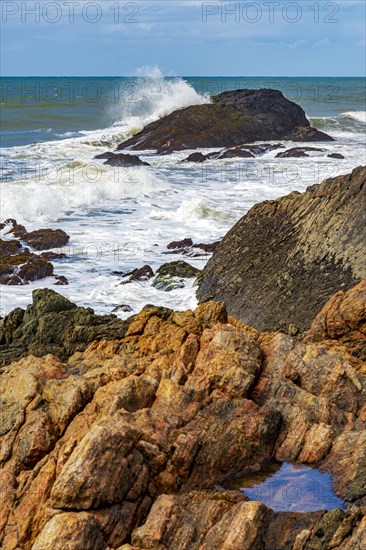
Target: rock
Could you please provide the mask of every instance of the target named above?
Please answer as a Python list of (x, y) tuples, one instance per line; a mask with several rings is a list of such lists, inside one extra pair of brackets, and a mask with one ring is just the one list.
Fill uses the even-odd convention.
[(325, 150), (313, 147), (295, 147), (297, 148), (292, 148), (287, 150), (283, 152), (278, 153), (275, 158), (290, 158), (295, 157), (293, 158), (303, 157), (307, 157), (311, 156), (307, 153), (310, 152), (322, 152)]
[(209, 243), (201, 243), (193, 244), (192, 239), (188, 238), (180, 241), (174, 241), (171, 243), (169, 243), (167, 247), (170, 252), (168, 253), (181, 254), (186, 255), (192, 257), (201, 257), (204, 253), (208, 254), (212, 254), (219, 242)]
[(112, 311), (112, 313), (115, 313), (120, 311), (123, 312), (131, 312), (133, 311), (131, 307), (129, 305), (123, 304), (122, 305), (116, 306)]
[(9, 256), (17, 254), (22, 247), (20, 242), (16, 240), (6, 240), (0, 239), (0, 258)]
[(25, 249), (14, 256), (2, 256), (0, 266), (0, 284), (11, 285), (23, 285), (33, 281), (53, 275), (53, 268), (52, 264), (39, 256), (30, 253), (28, 249)]
[(346, 292), (340, 291), (331, 297), (329, 301), (325, 304), (311, 325), (306, 335), (305, 342), (320, 342), (329, 341), (329, 345), (333, 345), (341, 344), (351, 353), (366, 363), (366, 280), (363, 280), (357, 285)]
[(317, 142), (333, 141), (335, 140), (325, 133), (307, 125), (303, 125), (295, 129), (289, 133), (286, 139), (292, 141)]
[(167, 153), (180, 150), (216, 147), (234, 147), (250, 142), (263, 140), (292, 139), (298, 141), (333, 140), (329, 136), (311, 127), (301, 107), (286, 99), (279, 90), (261, 89), (259, 90), (238, 90), (225, 92), (213, 97), (210, 104), (197, 105), (178, 110), (146, 126), (142, 131), (118, 146), (119, 150), (128, 148), (136, 150), (154, 149), (161, 153)]
[[(67, 255), (48, 252), (38, 255), (30, 252), (28, 248), (23, 248), (22, 243), (18, 240), (4, 240), (0, 239), (0, 284), (9, 285), (22, 285), (53, 275), (53, 267), (49, 260), (59, 259)], [(12, 218), (1, 224), (5, 227), (11, 225), (12, 227), (8, 233), (12, 233), (23, 241), (28, 243), (38, 250), (45, 248), (62, 245), (68, 241), (69, 237), (61, 230), (41, 230), (28, 233), (24, 227), (19, 225)]]
[[(107, 160), (103, 164), (108, 165), (114, 167), (121, 167), (142, 166), (150, 166), (150, 164), (141, 160), (137, 155), (123, 154), (114, 154), (110, 153)], [(101, 158), (100, 156), (95, 158)]]
[(327, 157), (337, 159), (345, 159), (345, 158), (342, 154), (338, 153), (330, 153), (332, 154), (328, 154)]
[(189, 162), (201, 163), (205, 161), (207, 158), (207, 156), (202, 154), (201, 152), (197, 152), (195, 153), (191, 153), (187, 158), (182, 161), (182, 163)]
[(41, 258), (34, 259), (33, 259), (20, 266), (20, 267), (17, 273), (18, 277), (25, 281), (33, 281), (45, 278), (53, 275), (53, 268), (52, 264)]
[(68, 279), (64, 276), (55, 275), (54, 278), (55, 276), (56, 281), (55, 285), (68, 285), (69, 283)]
[(163, 277), (168, 276), (172, 277), (191, 278), (196, 277), (202, 272), (181, 259), (177, 261), (171, 262), (164, 264), (158, 268), (156, 274)]
[[(227, 316), (224, 303), (204, 302), (193, 311), (174, 312), (170, 309), (148, 306), (124, 323), (112, 316), (98, 317), (50, 290), (35, 291), (34, 304), (25, 311), (17, 309), (6, 317), (1, 328), (1, 341), (15, 341), (25, 357), (0, 369), (0, 478), (3, 505), (0, 509), (0, 545), (5, 550), (17, 548), (54, 549), (200, 549), (264, 550), (283, 549), (362, 548), (366, 535), (366, 460), (366, 374), (354, 367), (358, 360), (342, 345), (329, 349), (328, 340), (303, 342), (281, 333), (260, 333)], [(275, 512), (260, 502), (250, 500), (239, 491), (224, 489), (225, 483), (247, 471), (253, 471), (270, 459), (321, 463), (321, 467), (332, 474), (337, 495), (350, 500), (347, 511)], [(44, 352), (49, 352), (51, 343), (57, 356), (25, 356), (34, 350), (19, 337), (29, 331), (35, 343), (35, 326)], [(342, 297), (358, 326), (362, 325), (359, 289)], [(71, 342), (85, 343), (89, 332), (99, 326), (98, 340), (71, 352)]]
[(180, 250), (191, 247), (193, 246), (193, 242), (191, 238), (187, 238), (179, 241), (173, 241), (167, 245), (167, 249), (170, 250)]
[(176, 289), (183, 288), (185, 287), (185, 283), (182, 279), (178, 280), (169, 275), (157, 275), (152, 285), (154, 287), (160, 290), (167, 292), (169, 292)]
[(220, 243), (203, 271), (203, 279), (197, 292), (199, 301), (216, 299), (225, 301), (230, 314), (260, 330), (287, 330), (290, 324), (296, 325), (302, 332), (308, 329), (314, 317), (330, 297), (341, 288), (346, 291), (366, 277), (363, 246), (365, 219), (364, 215), (366, 168), (358, 167), (350, 174), (327, 179), (320, 184), (311, 186), (303, 193), (294, 193), (274, 201), (268, 201), (255, 205), (229, 232)]
[(236, 157), (243, 158), (254, 158), (255, 155), (250, 151), (246, 149), (244, 149), (240, 147), (235, 147), (237, 148), (229, 149), (220, 154), (219, 159), (238, 158)]
[(283, 145), (279, 144), (262, 144), (258, 145), (244, 145), (237, 147), (227, 149), (223, 151), (218, 151), (209, 153), (205, 155), (200, 152), (191, 153), (188, 157), (180, 162), (194, 162), (201, 163), (207, 160), (212, 159), (216, 160), (217, 159), (242, 158), (253, 158), (256, 156), (261, 155), (269, 151), (284, 147)]
[(124, 281), (120, 284), (125, 284), (136, 281), (144, 281), (148, 280), (154, 276), (154, 273), (152, 269), (149, 265), (146, 265), (141, 268), (137, 268), (130, 273), (125, 275), (130, 277), (127, 281)]
[(14, 325), (12, 313), (6, 316), (0, 331), (0, 350), (3, 363), (7, 363), (30, 353), (37, 356), (41, 356), (51, 353), (64, 360), (77, 351), (83, 351), (89, 343), (95, 340), (119, 338), (124, 335), (129, 325), (129, 321), (122, 321), (113, 315), (101, 316), (96, 316), (91, 308), (77, 307), (66, 298), (49, 289), (35, 289), (33, 293), (33, 304), (27, 307), (20, 320)]

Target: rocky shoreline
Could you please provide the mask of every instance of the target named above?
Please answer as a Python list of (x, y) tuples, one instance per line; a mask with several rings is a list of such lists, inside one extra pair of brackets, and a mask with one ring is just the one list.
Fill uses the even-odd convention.
[[(15, 311), (5, 318), (0, 332), (2, 356), (7, 358), (0, 374), (1, 417), (1, 481), (4, 506), (0, 513), (1, 547), (7, 550), (18, 548), (40, 550), (86, 549), (197, 549), (269, 550), (274, 548), (302, 550), (363, 548), (366, 537), (366, 436), (365, 425), (366, 403), (365, 326), (366, 280), (346, 292), (340, 291), (323, 307), (303, 340), (279, 333), (260, 332), (228, 316), (223, 303), (205, 302), (194, 311), (177, 312), (164, 308), (148, 307), (127, 321), (93, 316), (92, 311), (77, 307), (52, 290), (37, 290), (26, 312)], [(260, 502), (249, 500), (241, 491), (225, 489), (225, 479), (257, 467), (271, 459), (319, 466), (332, 474), (335, 493), (348, 503), (344, 509), (303, 513), (275, 512)]]
[[(195, 310), (179, 311), (150, 305), (123, 321), (114, 314), (100, 316), (50, 289), (33, 290), (33, 302), (26, 309), (16, 308), (0, 320), (0, 546), (5, 550), (220, 550), (361, 550), (366, 547), (366, 277), (364, 253), (366, 168), (360, 166), (347, 175), (329, 179), (302, 192), (255, 205), (218, 243), (195, 243), (189, 238), (169, 243), (165, 253), (191, 257), (213, 254), (202, 272), (182, 259), (166, 262), (154, 271), (149, 264), (120, 275), (119, 285), (143, 282), (168, 293), (185, 285), (185, 279), (194, 279), (200, 303)], [(327, 141), (333, 139), (310, 126), (302, 109), (274, 90), (240, 91), (217, 95), (211, 103), (181, 109), (149, 125), (117, 149), (153, 149), (160, 154), (201, 147), (225, 147), (216, 153), (193, 153), (182, 162), (201, 162), (215, 158), (249, 158), (283, 146), (252, 143), (259, 140)], [(322, 508), (320, 499), (314, 511), (277, 511), (232, 486), (232, 481), (265, 469), (272, 464), (307, 465), (331, 476), (333, 492), (342, 506)], [(45, 229), (30, 232), (10, 219), (0, 227), (6, 233), (0, 243), (0, 285), (24, 284), (53, 275), (52, 261), (63, 258), (54, 248), (66, 246), (70, 238), (64, 231)], [(135, 155), (107, 152), (97, 156), (112, 167), (147, 166)], [(301, 157), (326, 150), (312, 147), (298, 147), (277, 152), (277, 157)], [(116, 310), (131, 311), (130, 305), (122, 304)], [(65, 283), (63, 276), (55, 276), (56, 284)], [(311, 487), (315, 504), (318, 487)]]

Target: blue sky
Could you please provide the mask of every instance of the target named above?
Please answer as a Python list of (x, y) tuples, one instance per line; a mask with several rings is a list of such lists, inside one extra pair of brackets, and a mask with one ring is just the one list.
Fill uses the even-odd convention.
[(152, 0), (126, 2), (111, 0), (101, 0), (94, 2), (87, 0), (52, 0), (31, 1), (1, 0), (1, 73), (8, 76), (128, 76), (136, 74), (143, 66), (159, 66), (165, 75), (206, 76), (212, 75), (233, 76), (362, 76), (365, 72), (365, 2), (361, 0), (317, 1), (262, 0), (240, 2), (177, 0), (156, 1)]

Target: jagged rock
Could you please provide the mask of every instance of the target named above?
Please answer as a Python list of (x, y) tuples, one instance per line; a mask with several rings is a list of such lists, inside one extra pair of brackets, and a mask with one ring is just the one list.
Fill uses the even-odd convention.
[[(206, 550), (229, 547), (233, 550), (271, 550), (275, 548), (299, 550), (330, 548), (363, 548), (366, 535), (366, 466), (366, 431), (364, 425), (366, 406), (366, 375), (355, 368), (347, 342), (331, 350), (321, 342), (302, 342), (283, 334), (260, 333), (228, 317), (223, 303), (205, 302), (194, 311), (180, 312), (149, 306), (129, 320), (122, 334), (104, 317), (99, 318), (104, 328), (104, 338), (62, 361), (51, 355), (40, 358), (29, 356), (2, 368), (0, 379), (0, 477), (3, 505), (0, 509), (0, 544), (3, 549), (121, 549), (144, 548)], [(338, 495), (353, 502), (345, 511), (339, 509), (307, 513), (275, 512), (260, 502), (250, 501), (241, 492), (223, 489), (224, 481), (271, 458), (308, 463), (320, 462), (321, 466), (334, 474), (334, 486)], [(5, 320), (5, 337), (24, 330), (32, 320), (42, 327), (53, 326), (55, 339), (71, 334), (72, 327), (58, 335), (65, 313), (74, 314), (81, 309), (51, 291), (38, 291), (32, 314), (16, 309)], [(358, 290), (348, 294), (348, 311), (360, 310)], [(96, 320), (90, 316), (88, 327)]]
[(132, 271), (132, 272), (124, 275), (129, 277), (127, 281), (123, 281), (121, 284), (125, 284), (136, 281), (143, 281), (148, 280), (154, 276), (154, 272), (152, 269), (149, 265), (146, 265), (141, 268), (137, 268)]
[(30, 253), (28, 249), (24, 249), (19, 253), (15, 255), (1, 256), (0, 271), (0, 284), (9, 285), (21, 285), (53, 275), (53, 268), (52, 264), (41, 257), (37, 255)]
[(168, 244), (167, 249), (170, 251), (167, 253), (181, 254), (186, 255), (192, 257), (201, 257), (204, 253), (209, 254), (213, 253), (215, 249), (219, 242), (209, 243), (198, 243), (194, 244), (192, 239), (188, 238), (180, 241), (174, 241)]
[(213, 97), (210, 104), (197, 105), (178, 110), (146, 126), (142, 131), (118, 146), (119, 150), (130, 148), (135, 150), (154, 149), (161, 153), (167, 153), (179, 150), (216, 147), (233, 147), (255, 141), (285, 139), (300, 141), (326, 141), (332, 138), (310, 126), (304, 112), (301, 107), (286, 99), (280, 91), (267, 89), (259, 90), (238, 90), (222, 93)]
[(313, 147), (295, 147), (297, 148), (292, 148), (287, 150), (283, 152), (278, 153), (275, 158), (290, 158), (295, 157), (293, 158), (303, 157), (307, 157), (311, 156), (307, 153), (310, 152), (324, 152), (324, 149), (321, 149)]
[(14, 325), (14, 317), (13, 312), (6, 316), (0, 331), (0, 350), (3, 363), (7, 363), (30, 353), (37, 356), (41, 356), (51, 353), (62, 359), (66, 358), (76, 351), (84, 350), (90, 342), (96, 340), (123, 337), (128, 327), (128, 322), (122, 321), (113, 315), (96, 316), (91, 308), (77, 307), (66, 298), (49, 289), (35, 289), (33, 293), (33, 304), (29, 306), (21, 316), (17, 313), (17, 321)]
[(15, 255), (17, 254), (22, 247), (20, 242), (16, 240), (6, 240), (0, 239), (0, 257)]
[(319, 185), (313, 185), (301, 194), (296, 192), (274, 201), (266, 201), (256, 205), (232, 228), (220, 243), (203, 271), (203, 278), (197, 294), (200, 301), (216, 299), (225, 301), (229, 312), (240, 320), (261, 330), (281, 329), (287, 332), (289, 325), (294, 324), (302, 331), (308, 329), (314, 317), (329, 298), (340, 289), (347, 290), (366, 277), (364, 254), (364, 244), (366, 176), (366, 168), (358, 167), (350, 174), (327, 179)]
[(348, 351), (366, 363), (366, 280), (363, 280), (356, 286), (346, 292), (340, 291), (333, 296), (324, 306), (315, 319), (307, 333), (305, 341), (311, 342), (330, 341), (329, 345), (340, 344), (345, 345)]

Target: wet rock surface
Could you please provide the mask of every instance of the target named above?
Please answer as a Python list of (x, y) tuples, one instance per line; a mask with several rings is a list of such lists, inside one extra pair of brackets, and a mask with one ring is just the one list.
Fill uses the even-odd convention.
[(128, 148), (135, 150), (153, 149), (160, 153), (168, 153), (179, 150), (216, 147), (233, 147), (256, 141), (284, 139), (299, 141), (328, 141), (332, 138), (310, 126), (304, 112), (300, 106), (286, 99), (280, 91), (265, 89), (259, 90), (240, 90), (225, 92), (213, 97), (210, 104), (197, 105), (178, 110), (146, 126), (142, 131), (118, 146), (119, 151)]
[[(92, 342), (83, 352), (74, 347), (72, 338), (67, 351), (68, 336), (80, 325), (78, 343), (87, 331), (98, 330), (96, 316), (50, 291), (37, 291), (30, 311), (15, 310), (5, 320), (2, 329), (9, 341), (8, 349), (31, 325), (60, 327), (60, 345), (53, 347), (53, 355), (31, 356), (38, 342), (33, 329), (29, 345), (23, 345), (22, 359), (2, 368), (0, 376), (1, 419), (0, 474), (4, 506), (0, 510), (0, 545), (6, 550), (35, 548), (39, 550), (159, 548), (169, 550), (230, 548), (234, 550), (313, 549), (334, 548), (350, 550), (363, 547), (366, 535), (365, 419), (366, 403), (366, 376), (364, 363), (353, 352), (360, 335), (350, 330), (348, 339), (331, 348), (327, 334), (324, 343), (319, 331), (301, 341), (283, 333), (261, 333), (228, 316), (224, 304), (215, 302), (202, 303), (195, 311), (176, 312), (150, 305), (125, 323), (100, 316), (99, 335), (104, 339)], [(271, 459), (308, 464), (316, 463), (334, 476), (334, 488), (339, 497), (350, 502), (346, 510), (306, 512), (275, 512), (261, 502), (250, 500), (239, 491), (224, 489), (224, 482)], [(359, 326), (365, 306), (359, 287), (342, 297), (342, 317)], [(44, 342), (48, 333), (38, 332), (46, 353), (51, 351)], [(74, 316), (65, 330), (65, 313)], [(330, 301), (329, 312), (336, 310)]]
[(276, 158), (289, 158), (310, 157), (309, 153), (314, 152), (324, 152), (324, 149), (322, 149), (314, 147), (295, 147), (297, 148), (292, 148), (282, 152), (279, 152), (276, 156)]
[(192, 257), (199, 257), (206, 254), (207, 255), (213, 253), (219, 243), (219, 241), (211, 243), (193, 243), (192, 238), (187, 238), (180, 241), (173, 241), (167, 245), (168, 253), (175, 254), (181, 254), (186, 255)]
[(31, 252), (29, 248), (25, 247), (24, 243), (30, 246), (36, 251), (65, 246), (69, 240), (69, 236), (62, 230), (55, 230), (43, 229), (31, 232), (27, 232), (24, 226), (20, 225), (14, 220), (10, 219), (1, 224), (2, 230), (6, 230), (5, 236), (12, 234), (15, 238), (0, 239), (0, 284), (7, 285), (23, 285), (41, 279), (48, 277), (53, 275), (53, 266), (50, 261), (64, 258), (66, 254), (50, 252), (45, 252), (38, 254)]
[(99, 159), (107, 159), (104, 164), (114, 167), (121, 167), (144, 166), (150, 166), (150, 164), (141, 160), (137, 155), (123, 154), (117, 154), (110, 152), (111, 153), (106, 153), (98, 155), (94, 158)]
[(303, 193), (294, 192), (275, 201), (268, 201), (255, 205), (228, 233), (220, 243), (203, 271), (203, 276), (197, 295), (200, 301), (215, 299), (225, 301), (229, 312), (242, 321), (262, 330), (280, 329), (287, 332), (289, 325), (295, 325), (302, 332), (308, 329), (315, 316), (330, 297), (340, 289), (346, 291), (366, 277), (366, 267), (364, 258), (366, 186), (366, 167), (358, 167), (350, 174), (327, 179), (320, 184), (311, 186)]

